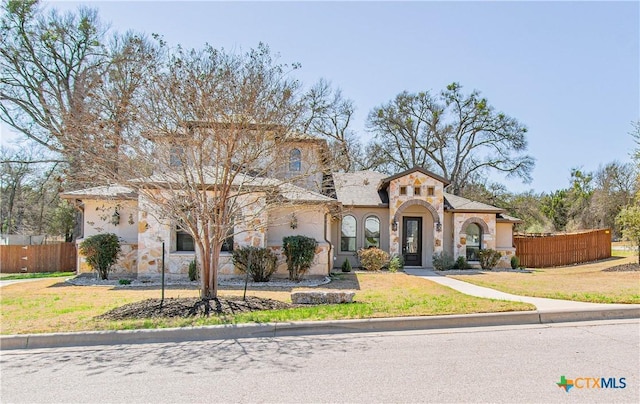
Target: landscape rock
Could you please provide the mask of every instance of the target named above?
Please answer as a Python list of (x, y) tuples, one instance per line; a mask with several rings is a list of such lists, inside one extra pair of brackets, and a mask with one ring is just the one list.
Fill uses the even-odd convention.
[(333, 304), (352, 303), (356, 292), (342, 291), (299, 291), (291, 293), (291, 299), (293, 304)]

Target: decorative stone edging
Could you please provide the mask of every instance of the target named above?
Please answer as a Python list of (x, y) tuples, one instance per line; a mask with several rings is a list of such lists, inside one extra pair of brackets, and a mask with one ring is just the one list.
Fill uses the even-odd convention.
[[(67, 280), (64, 282), (77, 286), (106, 286), (113, 287), (113, 286), (134, 288), (145, 287), (160, 287), (162, 282), (158, 279), (135, 279), (121, 278), (130, 280), (131, 284), (120, 284), (118, 279), (100, 280), (93, 276), (78, 276)], [(287, 279), (273, 279), (268, 282), (257, 282), (249, 281), (247, 287), (258, 288), (274, 287), (279, 288), (306, 287), (316, 287), (332, 282), (328, 276), (323, 278), (305, 279), (298, 282), (290, 281)], [(178, 280), (172, 280), (166, 279), (165, 286), (180, 286), (196, 288), (200, 286), (198, 281)], [(226, 279), (219, 279), (218, 286), (233, 286), (244, 287), (245, 281), (243, 278), (228, 278)]]

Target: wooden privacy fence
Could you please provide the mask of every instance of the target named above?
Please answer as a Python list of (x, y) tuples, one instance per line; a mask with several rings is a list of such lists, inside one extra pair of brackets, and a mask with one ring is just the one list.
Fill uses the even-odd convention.
[(598, 260), (611, 257), (611, 233), (608, 228), (577, 233), (539, 236), (535, 235), (520, 235), (514, 237), (516, 252), (522, 266), (533, 268), (549, 267), (567, 265)]
[(60, 244), (38, 245), (0, 245), (0, 272), (5, 273), (38, 272), (76, 271), (76, 247), (75, 243), (58, 243)]

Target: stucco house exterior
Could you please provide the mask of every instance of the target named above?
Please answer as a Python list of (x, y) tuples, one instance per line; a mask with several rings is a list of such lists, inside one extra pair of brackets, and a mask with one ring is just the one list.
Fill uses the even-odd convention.
[[(521, 221), (507, 215), (503, 209), (462, 198), (445, 192), (449, 180), (420, 167), (392, 175), (371, 171), (329, 173), (324, 170), (309, 170), (308, 177), (291, 182), (287, 181), (304, 168), (318, 166), (326, 146), (323, 141), (299, 135), (288, 142), (284, 169), (272, 173), (274, 178), (255, 179), (261, 181), (271, 181), (280, 197), (269, 200), (260, 192), (245, 194), (243, 198), (254, 198), (244, 206), (254, 206), (261, 214), (252, 216), (247, 211), (242, 217), (252, 217), (252, 223), (241, 220), (234, 220), (234, 231), (221, 252), (219, 276), (239, 276), (231, 261), (232, 249), (248, 245), (270, 248), (280, 256), (283, 236), (302, 235), (314, 238), (318, 243), (315, 260), (307, 276), (323, 276), (349, 259), (353, 267), (358, 267), (357, 250), (376, 246), (394, 255), (403, 256), (405, 267), (431, 267), (433, 254), (445, 252), (455, 258), (463, 255), (472, 263), (476, 260), (478, 250), (492, 248), (503, 254), (500, 266), (507, 267), (515, 250), (513, 243), (513, 225)], [(62, 197), (74, 203), (82, 213), (82, 233), (79, 239), (103, 232), (115, 233), (121, 238), (122, 252), (115, 271), (134, 277), (157, 277), (162, 269), (163, 243), (165, 272), (171, 277), (187, 277), (189, 263), (195, 259), (193, 240), (175, 224), (157, 214), (158, 209), (145, 196), (124, 184), (98, 187), (63, 193)], [(78, 272), (90, 272), (83, 257), (78, 255)], [(275, 276), (287, 276), (286, 266), (282, 258)]]

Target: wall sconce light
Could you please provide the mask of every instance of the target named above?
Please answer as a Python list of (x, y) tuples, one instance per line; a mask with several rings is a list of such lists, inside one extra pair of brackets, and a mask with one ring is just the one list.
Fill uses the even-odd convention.
[(436, 229), (439, 233), (442, 229), (442, 226), (440, 222), (437, 222), (436, 225)]
[(398, 229), (398, 224), (396, 220), (394, 219), (392, 223), (392, 231), (397, 231)]
[(291, 229), (295, 229), (298, 227), (298, 223), (297, 218), (295, 214), (296, 213), (292, 213), (292, 216), (290, 222), (290, 227)]
[(111, 217), (111, 221), (110, 221), (112, 225), (117, 226), (120, 222), (120, 216), (117, 208), (116, 207), (113, 214)]

